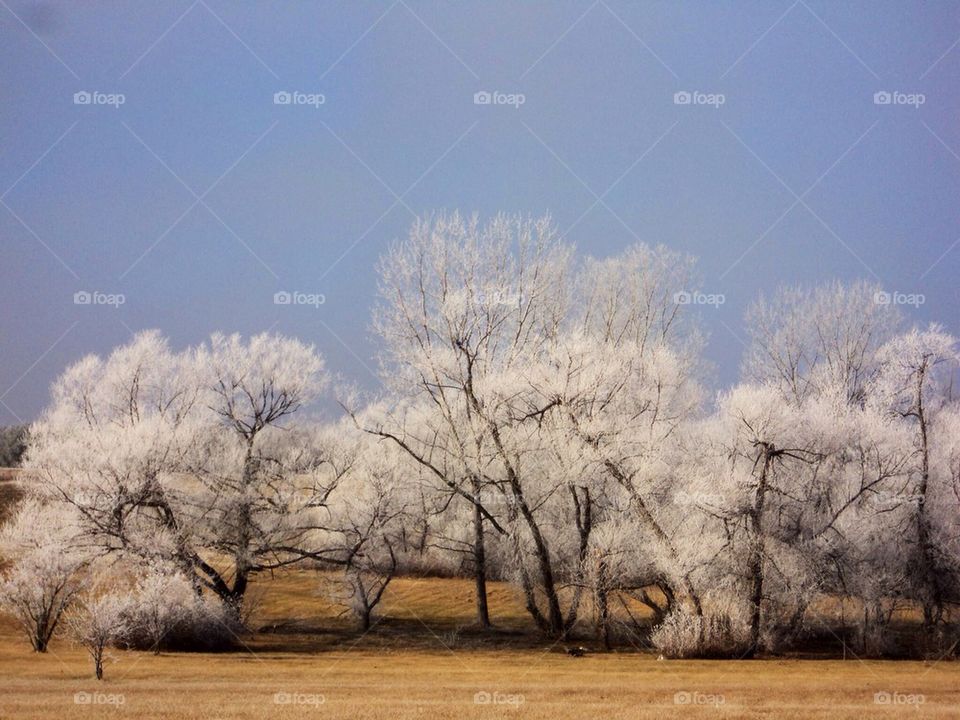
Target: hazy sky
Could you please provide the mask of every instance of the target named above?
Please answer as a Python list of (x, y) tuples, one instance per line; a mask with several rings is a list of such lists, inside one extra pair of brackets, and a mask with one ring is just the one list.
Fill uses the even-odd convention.
[[(697, 255), (704, 292), (724, 295), (723, 305), (697, 307), (710, 334), (708, 353), (720, 385), (735, 381), (742, 351), (744, 309), (758, 293), (786, 284), (866, 277), (904, 295), (923, 294), (923, 305), (902, 308), (918, 324), (936, 320), (959, 333), (960, 182), (960, 3), (770, 1), (758, 2), (284, 2), (29, 2), (0, 0), (0, 424), (34, 419), (47, 402), (50, 383), (66, 366), (88, 352), (106, 352), (140, 329), (158, 327), (178, 346), (200, 342), (216, 329), (250, 334), (270, 328), (316, 342), (335, 371), (373, 388), (369, 310), (375, 294), (374, 262), (388, 243), (404, 234), (414, 214), (434, 209), (552, 213), (561, 231), (585, 253), (609, 255), (634, 242), (662, 243)], [(277, 291), (323, 294), (321, 306), (274, 304)], [(499, 92), (505, 104), (474, 104), (479, 91)], [(298, 92), (300, 104), (274, 104), (276, 92)], [(103, 293), (87, 305), (73, 301), (80, 291)], [(691, 93), (688, 105), (675, 102), (677, 92)], [(76, 105), (77, 92), (100, 93)]]

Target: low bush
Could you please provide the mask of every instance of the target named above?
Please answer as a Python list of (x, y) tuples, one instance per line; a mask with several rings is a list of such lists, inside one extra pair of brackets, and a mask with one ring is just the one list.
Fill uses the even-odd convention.
[(219, 599), (200, 593), (182, 573), (153, 568), (133, 588), (126, 614), (127, 631), (123, 643), (130, 648), (145, 650), (214, 651), (232, 648), (242, 628), (234, 613), (230, 612)]
[(651, 635), (651, 640), (655, 647), (665, 656), (671, 658), (704, 658), (715, 657), (722, 658), (739, 656), (745, 653), (749, 647), (749, 630), (746, 624), (733, 619), (727, 613), (709, 614), (701, 616), (694, 615), (684, 610), (674, 610), (666, 616), (663, 622), (655, 628)]

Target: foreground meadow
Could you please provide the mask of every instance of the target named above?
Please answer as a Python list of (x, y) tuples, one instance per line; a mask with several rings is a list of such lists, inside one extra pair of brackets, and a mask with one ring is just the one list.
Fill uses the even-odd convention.
[(111, 717), (162, 718), (416, 718), (422, 720), (446, 718), (661, 718), (684, 717), (771, 718), (954, 718), (960, 711), (960, 667), (953, 662), (769, 659), (749, 661), (659, 661), (654, 653), (633, 649), (570, 658), (561, 646), (545, 645), (527, 632), (523, 610), (509, 587), (494, 584), (490, 606), (501, 630), (493, 637), (471, 633), (471, 585), (468, 581), (440, 579), (399, 579), (389, 588), (380, 621), (362, 637), (317, 595), (317, 574), (303, 571), (261, 579), (260, 631), (242, 639), (240, 650), (216, 654), (113, 651), (103, 683), (93, 680), (87, 655), (63, 640), (55, 641), (48, 655), (33, 654), (7, 619), (0, 624), (1, 717), (26, 719)]

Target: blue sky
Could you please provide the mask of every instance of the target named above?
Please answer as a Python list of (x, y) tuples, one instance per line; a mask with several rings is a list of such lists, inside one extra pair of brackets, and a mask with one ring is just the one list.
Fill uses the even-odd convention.
[[(585, 253), (607, 256), (640, 239), (696, 254), (704, 292), (724, 295), (724, 305), (697, 307), (710, 336), (707, 352), (718, 387), (736, 381), (742, 348), (744, 309), (757, 294), (783, 285), (865, 277), (903, 294), (923, 294), (924, 304), (902, 308), (914, 322), (939, 321), (958, 334), (960, 247), (960, 3), (860, 2), (416, 2), (243, 3), (214, 0), (155, 2), (3, 2), (0, 15), (0, 424), (35, 418), (47, 402), (51, 380), (87, 352), (106, 352), (143, 328), (160, 328), (178, 346), (200, 342), (216, 329), (249, 334), (268, 329), (315, 341), (335, 371), (373, 389), (369, 312), (375, 293), (374, 261), (390, 241), (405, 234), (413, 214), (436, 209), (552, 213), (561, 231)], [(276, 305), (278, 290), (324, 294), (322, 306)], [(522, 106), (473, 103), (477, 91), (523, 94)], [(275, 92), (323, 94), (324, 104), (275, 105)], [(82, 91), (123, 95), (123, 104), (74, 104), (74, 94)], [(73, 303), (78, 291), (123, 295), (123, 305)], [(723, 102), (676, 104), (677, 92), (723, 95)], [(876, 92), (899, 93), (890, 104), (876, 104)]]

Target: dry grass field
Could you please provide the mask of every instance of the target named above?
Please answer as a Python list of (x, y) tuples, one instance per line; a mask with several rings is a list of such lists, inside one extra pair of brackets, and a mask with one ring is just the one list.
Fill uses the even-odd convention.
[(215, 654), (112, 651), (104, 682), (95, 682), (86, 653), (57, 638), (48, 654), (34, 654), (8, 618), (0, 619), (0, 718), (205, 718), (389, 718), (427, 720), (454, 718), (632, 719), (692, 717), (713, 718), (951, 718), (960, 717), (960, 665), (950, 662), (770, 659), (747, 661), (658, 661), (655, 653), (634, 648), (576, 658), (532, 635), (522, 605), (508, 585), (492, 583), (490, 602), (498, 632), (487, 636), (472, 632), (472, 584), (466, 580), (401, 578), (390, 586), (374, 629), (362, 636), (318, 594), (318, 573), (300, 571), (259, 578), (252, 593), (260, 599), (256, 632), (244, 638), (236, 651)]
[[(633, 651), (570, 657), (559, 647), (545, 646), (523, 631), (523, 611), (508, 587), (494, 586), (491, 608), (505, 629), (497, 637), (480, 639), (459, 627), (470, 624), (471, 609), (470, 583), (458, 580), (398, 579), (385, 602), (384, 617), (368, 635), (360, 637), (315, 595), (316, 575), (304, 571), (263, 580), (261, 620), (267, 629), (243, 639), (244, 649), (220, 654), (113, 652), (104, 683), (94, 681), (84, 652), (58, 641), (47, 655), (33, 654), (8, 620), (0, 624), (1, 717), (30, 719), (110, 717), (163, 718), (404, 718), (430, 720), (445, 718), (662, 718), (683, 717), (856, 719), (866, 717), (956, 718), (960, 713), (960, 667), (955, 663), (840, 660), (658, 661), (653, 653)], [(876, 693), (891, 703), (875, 703)]]

